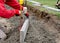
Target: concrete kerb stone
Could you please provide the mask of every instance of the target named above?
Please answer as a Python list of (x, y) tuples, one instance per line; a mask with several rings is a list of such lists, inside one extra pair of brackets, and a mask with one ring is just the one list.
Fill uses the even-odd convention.
[(0, 28), (0, 39), (5, 39), (7, 36)]
[(26, 35), (29, 25), (29, 19), (26, 19), (20, 31), (20, 43), (24, 43), (24, 38), (25, 40)]

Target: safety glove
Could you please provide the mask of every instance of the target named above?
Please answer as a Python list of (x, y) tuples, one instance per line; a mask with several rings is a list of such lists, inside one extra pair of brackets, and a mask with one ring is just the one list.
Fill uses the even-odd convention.
[(28, 19), (29, 17), (29, 15), (27, 11), (27, 7), (23, 7), (23, 10), (22, 11), (16, 10), (15, 11), (15, 15), (17, 16), (21, 16), (19, 15), (24, 14)]
[(15, 14), (16, 16), (20, 16), (21, 12), (22, 11), (16, 10), (15, 9)]
[(29, 16), (28, 12), (24, 14), (28, 19), (29, 17)]
[(23, 7), (23, 12), (26, 17), (29, 18), (29, 15), (27, 11), (27, 7)]

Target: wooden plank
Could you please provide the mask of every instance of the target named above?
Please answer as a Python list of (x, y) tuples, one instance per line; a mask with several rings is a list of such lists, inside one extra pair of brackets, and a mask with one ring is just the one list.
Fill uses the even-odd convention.
[(20, 31), (20, 43), (24, 43), (24, 38), (25, 40), (26, 35), (29, 25), (29, 19), (26, 19)]

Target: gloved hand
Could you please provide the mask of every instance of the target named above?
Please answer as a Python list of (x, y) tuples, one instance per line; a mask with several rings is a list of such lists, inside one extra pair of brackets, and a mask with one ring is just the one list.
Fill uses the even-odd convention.
[(28, 12), (25, 14), (24, 14), (28, 19), (29, 17), (29, 16)]
[(26, 17), (29, 18), (29, 15), (27, 11), (27, 7), (23, 7), (23, 12)]
[(18, 16), (21, 14), (21, 11), (17, 10), (15, 10), (15, 15)]
[(27, 7), (23, 7), (23, 13), (26, 14), (27, 12)]
[[(27, 11), (27, 7), (23, 7), (23, 9), (22, 13), (28, 18), (29, 18), (29, 15)], [(18, 16), (21, 14), (21, 11), (17, 10), (15, 10), (15, 15)]]

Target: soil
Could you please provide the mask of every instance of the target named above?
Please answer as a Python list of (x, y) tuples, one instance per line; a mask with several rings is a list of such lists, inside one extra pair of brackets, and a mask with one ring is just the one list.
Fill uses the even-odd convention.
[[(4, 20), (6, 20), (6, 24), (8, 23), (10, 23), (9, 25), (10, 25), (10, 27), (14, 27), (14, 28), (11, 28), (10, 32), (9, 33), (6, 33), (7, 36), (7, 38), (3, 40), (0, 40), (0, 43), (19, 43), (20, 42), (20, 33), (18, 28), (21, 25), (21, 22), (20, 22), (21, 20), (20, 20), (20, 16), (15, 16), (9, 19), (5, 19), (3, 18)], [(9, 6), (5, 5), (7, 7), (7, 9), (13, 9), (10, 7)], [(0, 22), (0, 25), (1, 25), (1, 22)], [(6, 25), (8, 27), (8, 25)], [(2, 20), (0, 19), (0, 20)], [(3, 25), (4, 26), (4, 24)], [(5, 22), (4, 22), (5, 23)], [(10, 24), (11, 24), (11, 25)], [(0, 27), (1, 27), (1, 26)]]
[[(60, 20), (58, 19), (57, 18), (55, 15), (51, 15), (46, 12), (42, 11), (42, 12), (38, 10), (35, 10), (37, 9), (30, 7), (31, 6), (27, 6), (29, 7), (29, 11), (30, 17), (29, 16), (30, 21), (30, 25), (26, 36), (25, 41), (27, 43), (60, 43)], [(19, 43), (20, 34), (18, 29), (17, 28), (18, 24), (19, 26), (20, 21), (19, 17), (14, 16), (13, 18), (9, 19), (10, 22), (14, 24), (15, 28), (15, 29), (8, 34), (7, 34), (8, 36), (9, 37), (4, 40), (0, 40), (0, 43)], [(32, 9), (36, 9), (34, 10)], [(8, 8), (9, 8), (9, 7), (8, 6)], [(36, 16), (36, 14), (37, 14), (37, 15)]]
[[(30, 12), (32, 11), (30, 9), (29, 11), (31, 15), (30, 16), (30, 26), (28, 30), (27, 35), (25, 41), (27, 43), (60, 43), (60, 20), (58, 20), (58, 19), (55, 15), (51, 15), (51, 17), (48, 13), (48, 16), (51, 18), (47, 19), (47, 18), (43, 16), (43, 18), (39, 18), (42, 16), (36, 16), (35, 14), (37, 13), (31, 13), (34, 11)], [(36, 14), (38, 15), (38, 13)], [(44, 14), (43, 13), (43, 15), (44, 15)]]

